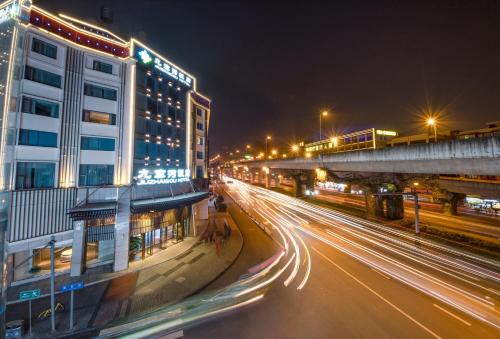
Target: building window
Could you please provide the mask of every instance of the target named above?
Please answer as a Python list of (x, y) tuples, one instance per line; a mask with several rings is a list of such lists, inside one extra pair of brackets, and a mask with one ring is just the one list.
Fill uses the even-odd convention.
[(117, 99), (117, 92), (116, 90), (98, 86), (85, 83), (84, 88), (84, 93), (85, 95), (110, 100), (116, 101)]
[(201, 166), (196, 166), (196, 178), (199, 179), (203, 178), (204, 174), (203, 167)]
[(112, 185), (114, 177), (114, 165), (87, 164), (85, 165), (80, 165), (79, 176), (79, 186), (99, 186)]
[(204, 157), (203, 152), (198, 151), (196, 152), (197, 158), (198, 159), (203, 159)]
[(83, 110), (83, 116), (82, 120), (86, 122), (96, 123), (100, 124), (111, 125), (116, 125), (116, 116), (115, 114), (100, 112), (87, 110)]
[(108, 151), (114, 151), (115, 149), (115, 139), (108, 138), (88, 137), (81, 137), (81, 149), (84, 150)]
[(58, 118), (59, 114), (59, 104), (39, 99), (23, 96), (22, 103), (22, 112), (25, 113), (35, 114), (37, 115), (55, 118)]
[(110, 64), (95, 60), (93, 60), (93, 70), (110, 74), (114, 73), (113, 72), (113, 66)]
[(197, 124), (196, 125), (198, 130), (203, 130), (204, 128), (203, 123), (197, 122)]
[(44, 55), (53, 59), (57, 59), (57, 48), (56, 46), (41, 40), (34, 38), (33, 37), (32, 46), (32, 51), (40, 54)]
[(46, 147), (57, 147), (57, 133), (48, 132), (33, 130), (24, 129), (20, 129), (19, 136), (19, 145), (24, 145)]
[(54, 87), (61, 88), (61, 76), (44, 70), (42, 70), (26, 65), (25, 68), (25, 79), (40, 83)]
[(197, 145), (202, 145), (204, 144), (204, 140), (203, 137), (201, 137), (197, 136)]
[(198, 107), (197, 106), (196, 111), (197, 116), (202, 117), (204, 115), (205, 111), (204, 109)]
[(16, 189), (44, 188), (54, 188), (55, 163), (35, 162), (18, 162), (16, 170)]

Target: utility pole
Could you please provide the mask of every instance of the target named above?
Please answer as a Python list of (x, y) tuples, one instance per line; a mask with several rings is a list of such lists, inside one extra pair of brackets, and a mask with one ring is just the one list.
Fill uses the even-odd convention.
[(414, 190), (414, 203), (415, 213), (414, 211), (415, 217), (415, 231), (416, 235), (419, 235), (420, 231), (419, 222), (419, 207), (418, 194), (416, 190)]
[(50, 280), (51, 294), (51, 332), (55, 332), (55, 237), (51, 235), (50, 246), (50, 260), (51, 276)]

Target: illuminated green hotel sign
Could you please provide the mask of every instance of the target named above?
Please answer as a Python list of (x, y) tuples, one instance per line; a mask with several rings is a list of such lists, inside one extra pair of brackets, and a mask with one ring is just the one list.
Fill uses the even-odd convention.
[(140, 48), (136, 50), (136, 57), (141, 63), (146, 65), (153, 64), (156, 69), (165, 74), (169, 77), (174, 79), (189, 87), (192, 87), (193, 79), (175, 66), (169, 62), (160, 57), (155, 55), (151, 52), (144, 48)]

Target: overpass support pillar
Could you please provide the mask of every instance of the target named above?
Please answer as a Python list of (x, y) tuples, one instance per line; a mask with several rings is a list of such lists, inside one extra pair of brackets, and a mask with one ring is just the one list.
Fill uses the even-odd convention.
[(343, 193), (350, 194), (351, 192), (351, 185), (349, 182), (345, 187)]
[(371, 190), (365, 189), (365, 194), (366, 206), (367, 212), (369, 216), (383, 217), (384, 215), (384, 210), (383, 199), (381, 196), (373, 195), (373, 191)]
[(271, 186), (271, 175), (270, 173), (266, 173), (267, 174), (264, 174), (265, 186), (268, 190)]
[(449, 215), (457, 215), (457, 209), (459, 201), (465, 198), (465, 194), (460, 193), (456, 193), (450, 192), (444, 189), (442, 189), (437, 191), (433, 192), (433, 197), (434, 201), (440, 201), (443, 205), (443, 213)]
[(403, 219), (404, 217), (404, 206), (403, 197), (401, 196), (387, 196), (386, 199), (387, 214), (387, 218), (392, 220)]
[(314, 183), (314, 178), (312, 175), (304, 174), (305, 173), (297, 175), (292, 176), (293, 181), (294, 185), (294, 196), (297, 197), (303, 197), (306, 189), (314, 189), (313, 185)]
[(447, 200), (443, 200), (443, 213), (449, 215), (457, 215), (458, 213), (458, 209), (457, 209), (459, 201), (465, 198), (465, 194), (453, 193), (451, 193), (451, 197)]

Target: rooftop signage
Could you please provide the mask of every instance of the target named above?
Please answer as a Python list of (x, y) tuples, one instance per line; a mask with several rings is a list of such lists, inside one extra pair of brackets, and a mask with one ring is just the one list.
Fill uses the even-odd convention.
[(180, 82), (189, 87), (192, 87), (193, 79), (171, 63), (158, 56), (154, 54), (149, 50), (145, 48), (138, 48), (135, 53), (138, 60), (143, 64), (147, 65), (152, 64), (157, 69), (161, 72), (165, 74), (169, 77), (179, 81)]

